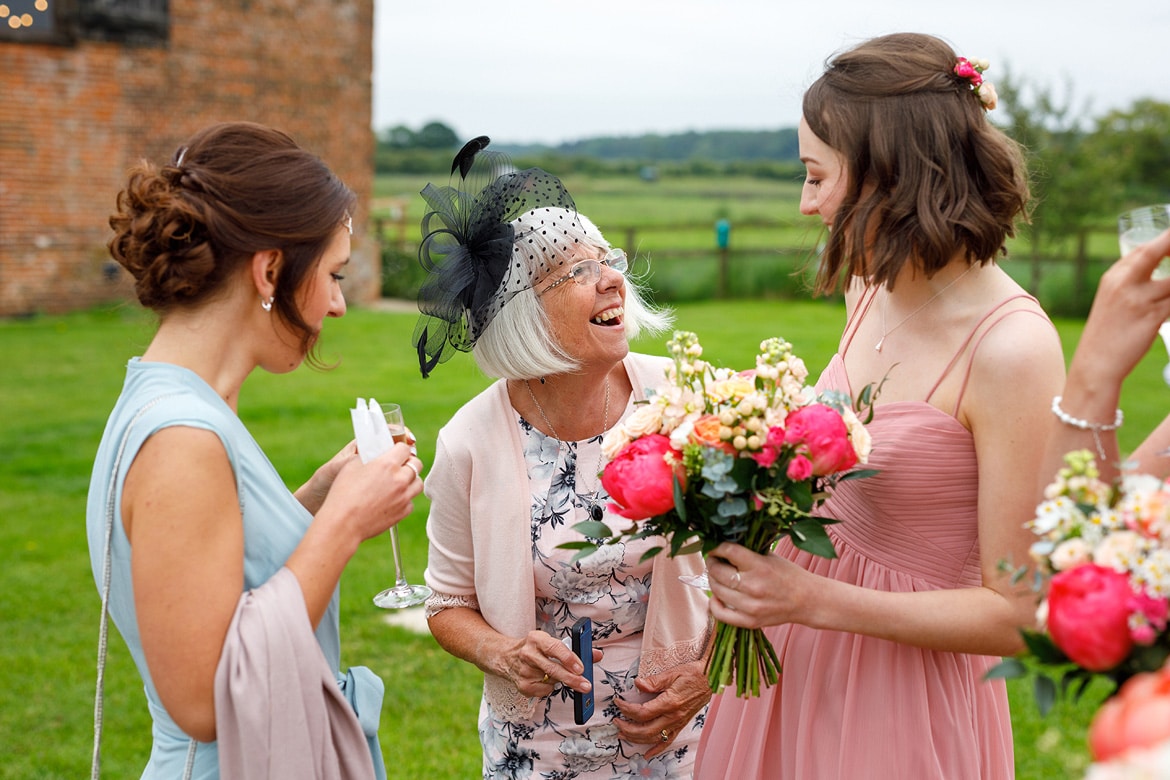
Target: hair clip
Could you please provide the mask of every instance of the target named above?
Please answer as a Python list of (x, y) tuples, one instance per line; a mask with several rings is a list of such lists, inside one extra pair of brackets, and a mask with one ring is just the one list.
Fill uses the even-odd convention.
[(982, 59), (970, 60), (963, 57), (959, 57), (953, 71), (958, 76), (968, 81), (973, 91), (986, 111), (993, 110), (997, 107), (998, 97), (994, 85), (990, 82), (985, 80), (982, 75), (990, 66), (988, 61)]

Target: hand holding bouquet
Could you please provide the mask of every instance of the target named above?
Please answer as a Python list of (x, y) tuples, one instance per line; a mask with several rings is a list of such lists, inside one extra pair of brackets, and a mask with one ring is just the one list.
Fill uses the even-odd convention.
[[(565, 545), (588, 555), (600, 545), (625, 540), (664, 536), (671, 555), (700, 551), (705, 554), (724, 541), (737, 543), (764, 554), (785, 534), (799, 548), (827, 558), (836, 556), (825, 526), (836, 521), (812, 513), (839, 481), (872, 473), (851, 468), (867, 460), (871, 441), (848, 396), (829, 392), (818, 397), (805, 383), (808, 372), (787, 341), (773, 337), (762, 342), (754, 370), (741, 372), (715, 367), (702, 360), (702, 348), (695, 333), (678, 331), (667, 346), (673, 360), (664, 385), (604, 439), (603, 451), (608, 460), (601, 481), (611, 499), (610, 509), (635, 524), (617, 536), (602, 522), (584, 522), (576, 526), (589, 540)], [(779, 664), (775, 651), (760, 629), (745, 629), (718, 623), (707, 677), (714, 692), (735, 679), (737, 695), (758, 695), (761, 679), (766, 687), (778, 680)], [(871, 403), (871, 388), (866, 389), (861, 402)], [(647, 557), (665, 549), (656, 546)]]

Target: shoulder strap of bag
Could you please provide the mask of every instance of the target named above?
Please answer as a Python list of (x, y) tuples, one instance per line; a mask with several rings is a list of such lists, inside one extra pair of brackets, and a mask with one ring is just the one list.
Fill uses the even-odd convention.
[[(108, 642), (108, 609), (112, 572), (112, 540), (116, 500), (117, 479), (130, 431), (138, 420), (157, 403), (173, 394), (167, 394), (156, 398), (139, 409), (125, 429), (115, 456), (106, 502), (103, 564), (101, 594), (101, 606), (94, 715), (94, 741), (91, 765), (91, 780), (100, 780), (100, 746), (103, 722), (104, 679)], [(183, 779), (188, 780), (192, 775), (197, 741), (190, 739)]]

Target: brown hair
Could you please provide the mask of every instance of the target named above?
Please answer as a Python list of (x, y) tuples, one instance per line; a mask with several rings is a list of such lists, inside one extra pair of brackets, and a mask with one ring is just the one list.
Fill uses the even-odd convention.
[(158, 167), (144, 160), (130, 170), (126, 188), (117, 197), (117, 212), (108, 220), (115, 233), (108, 243), (111, 256), (132, 274), (139, 302), (163, 316), (173, 307), (198, 305), (221, 293), (226, 280), (258, 251), (279, 249), (283, 259), (272, 302), (276, 313), (299, 334), (306, 354), (314, 347), (315, 335), (298, 310), (295, 294), (318, 263), (336, 230), (353, 211), (357, 196), (318, 158), (300, 147), (285, 133), (259, 124), (236, 122), (212, 125), (196, 133), (176, 153), (171, 163)]
[(1015, 234), (1015, 218), (1025, 215), (1030, 190), (1020, 147), (990, 122), (969, 81), (954, 74), (957, 56), (947, 43), (928, 35), (905, 33), (876, 37), (828, 60), (824, 73), (803, 95), (803, 116), (812, 132), (841, 155), (846, 169), (846, 191), (824, 249), (816, 281), (817, 293), (832, 291), (848, 275), (863, 274), (873, 283), (891, 286), (906, 261), (913, 261), (930, 277), (961, 251), (969, 263), (988, 263), (1003, 250), (1006, 238)]

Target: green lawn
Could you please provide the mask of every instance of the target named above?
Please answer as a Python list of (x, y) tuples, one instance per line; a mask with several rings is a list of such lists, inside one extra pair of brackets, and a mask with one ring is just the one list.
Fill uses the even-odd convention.
[[(5, 356), (0, 391), (5, 414), (0, 434), (0, 701), (0, 778), (76, 778), (85, 774), (92, 743), (92, 704), (99, 603), (88, 566), (83, 515), (91, 461), (107, 414), (119, 390), (126, 358), (140, 353), (152, 333), (151, 320), (129, 307), (0, 322), (0, 352)], [(399, 401), (419, 441), (422, 460), (431, 460), (436, 431), (454, 410), (488, 382), (462, 354), (424, 381), (419, 377), (409, 342), (415, 317), (353, 309), (343, 320), (327, 323), (323, 357), (339, 366), (325, 373), (302, 369), (286, 376), (256, 375), (246, 384), (240, 413), (291, 486), (297, 484), (351, 436), (348, 409), (357, 395)], [(389, 541), (382, 537), (364, 545), (344, 575), (342, 607), (345, 662), (369, 665), (387, 681), (381, 733), (391, 778), (464, 778), (478, 776), (479, 759), (475, 725), (480, 674), (440, 651), (431, 638), (388, 626), (369, 598), (393, 579)], [(812, 368), (823, 364), (833, 351), (842, 323), (842, 308), (835, 303), (738, 301), (679, 305), (678, 325), (699, 332), (711, 360), (733, 366), (749, 364), (762, 337), (786, 336)], [(1084, 734), (1091, 707), (1064, 705), (1046, 719), (1039, 719), (1026, 688), (1011, 688), (1020, 779), (1074, 776), (1085, 765)], [(137, 777), (149, 748), (149, 727), (139, 684), (121, 639), (113, 639), (107, 678), (105, 772), (106, 777)], [(1164, 356), (1153, 350), (1126, 387), (1123, 445), (1129, 447), (1164, 414), (1168, 390), (1159, 378)], [(400, 527), (408, 575), (420, 580), (425, 563), (424, 500)], [(1060, 322), (1067, 347), (1074, 346), (1080, 323)], [(641, 351), (662, 352), (660, 343), (643, 343)]]

